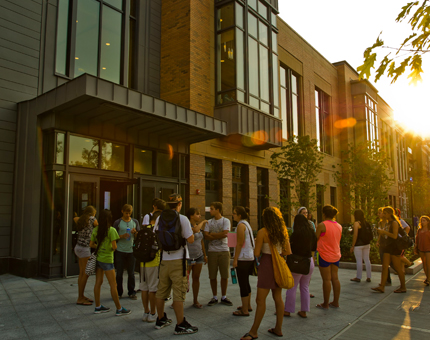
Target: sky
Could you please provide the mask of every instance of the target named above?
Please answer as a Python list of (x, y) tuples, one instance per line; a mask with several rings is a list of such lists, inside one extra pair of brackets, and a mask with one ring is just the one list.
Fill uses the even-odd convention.
[[(381, 38), (385, 41), (386, 45), (396, 47), (411, 33), (407, 23), (396, 23), (395, 19), (408, 0), (363, 0), (359, 1), (343, 0), (309, 0), (305, 1), (279, 0), (280, 17), (329, 61), (333, 63), (345, 60), (355, 69), (363, 63), (363, 51), (375, 42), (382, 30)], [(373, 68), (370, 80), (379, 91), (379, 95), (387, 102), (394, 111), (394, 118), (415, 132), (430, 139), (430, 106), (427, 101), (430, 94), (430, 55), (423, 58), (423, 81), (416, 86), (409, 85), (408, 72), (397, 80), (395, 84), (391, 84), (391, 78), (384, 76), (375, 84), (374, 79), (375, 70)], [(381, 60), (388, 51), (387, 49), (378, 49), (378, 60)]]

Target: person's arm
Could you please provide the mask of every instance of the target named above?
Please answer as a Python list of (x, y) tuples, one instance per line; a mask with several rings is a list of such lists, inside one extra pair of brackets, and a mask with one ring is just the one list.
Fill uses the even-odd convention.
[(258, 231), (256, 240), (255, 241), (254, 255), (258, 258), (261, 254), (262, 247), (264, 239), (266, 232), (265, 228), (263, 228)]
[(191, 236), (187, 238), (187, 242), (191, 244), (192, 243), (194, 242), (194, 234), (192, 235)]
[(97, 244), (91, 240), (90, 243), (90, 245), (89, 245), (91, 248), (96, 249), (97, 248)]
[(201, 231), (203, 227), (204, 226), (205, 226), (208, 221), (206, 220), (204, 220), (194, 227), (192, 227), (193, 231), (193, 233), (197, 233)]
[(238, 258), (245, 241), (245, 230), (246, 228), (244, 224), (242, 223), (241, 223), (237, 226), (236, 230), (237, 236), (237, 244), (235, 250), (233, 265), (234, 268), (238, 267), (237, 266)]
[(131, 230), (132, 235), (133, 234), (136, 234), (138, 232), (137, 229), (138, 224), (136, 220), (134, 219), (132, 219), (134, 226)]
[(112, 249), (115, 251), (117, 248), (117, 242), (116, 241), (112, 241), (111, 243), (112, 245)]
[(353, 238), (352, 245), (350, 249), (351, 254), (354, 250), (355, 245), (358, 237), (359, 222), (354, 222), (353, 227)]
[(321, 233), (326, 232), (326, 228), (324, 223), (319, 223), (317, 227), (316, 233), (316, 237), (318, 241), (321, 235)]
[(228, 230), (223, 230), (222, 232), (216, 233), (210, 233), (210, 236), (214, 237), (212, 238), (215, 239), (222, 239), (228, 237), (229, 230), (228, 232)]
[(204, 257), (205, 264), (207, 264), (208, 261), (205, 247), (204, 243), (204, 239), (201, 240), (202, 249)]
[(73, 220), (76, 224), (77, 223), (80, 217), (74, 217)]
[(93, 226), (96, 227), (100, 224), (98, 222), (97, 219), (94, 219), (94, 221)]

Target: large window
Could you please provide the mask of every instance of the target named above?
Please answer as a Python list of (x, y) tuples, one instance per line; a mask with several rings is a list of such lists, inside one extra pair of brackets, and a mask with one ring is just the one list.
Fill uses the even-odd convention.
[(365, 110), (366, 112), (366, 123), (367, 141), (373, 142), (372, 143), (374, 148), (378, 148), (379, 133), (378, 128), (377, 105), (375, 101), (368, 96), (366, 94), (365, 98), (366, 106)]
[(268, 170), (266, 169), (261, 168), (257, 168), (257, 203), (258, 225), (258, 229), (261, 229), (263, 226), (262, 219), (262, 215), (263, 211), (267, 206), (268, 208), (268, 201), (267, 197), (268, 193)]
[(299, 134), (299, 119), (300, 115), (299, 112), (300, 108), (299, 85), (299, 77), (291, 70), (287, 68), (281, 67), (280, 70), (281, 99), (281, 107), (282, 129), (282, 135), (283, 139), (287, 139), (293, 135), (298, 136)]
[[(264, 112), (279, 116), (279, 93), (276, 15), (267, 5), (260, 1), (247, 0), (245, 4), (241, 1), (232, 1), (216, 8), (217, 18), (217, 81), (216, 87), (217, 93), (217, 105), (222, 105), (237, 101), (247, 104)], [(249, 54), (245, 57), (246, 50)]]
[[(121, 0), (59, 0), (58, 5), (56, 58), (56, 73), (73, 78), (85, 73), (89, 74), (117, 83), (121, 83), (132, 86), (134, 71), (123, 72), (123, 65), (126, 60), (129, 68), (133, 68), (135, 59), (134, 44), (136, 25), (135, 15), (136, 1), (130, 0), (130, 6), (124, 6), (125, 2)], [(124, 49), (125, 45), (130, 48)], [(126, 8), (128, 13), (124, 12)]]
[(246, 200), (245, 183), (246, 179), (245, 176), (246, 166), (239, 164), (232, 164), (232, 184), (233, 208), (237, 206), (241, 206), (246, 207)]
[(317, 144), (320, 151), (331, 155), (333, 151), (333, 146), (332, 137), (333, 139), (332, 118), (330, 112), (330, 97), (325, 93), (319, 89), (315, 88), (315, 102), (316, 124), (316, 134)]

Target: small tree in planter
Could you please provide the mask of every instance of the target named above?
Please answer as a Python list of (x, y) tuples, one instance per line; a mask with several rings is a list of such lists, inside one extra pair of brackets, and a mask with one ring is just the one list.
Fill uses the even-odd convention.
[(343, 159), (342, 163), (338, 165), (339, 170), (333, 174), (337, 184), (343, 187), (343, 193), (342, 200), (350, 205), (351, 209), (351, 214), (357, 209), (362, 209), (369, 221), (375, 221), (377, 210), (378, 208), (386, 205), (389, 187), (394, 183), (393, 175), (388, 166), (388, 159), (385, 153), (381, 151), (372, 143), (368, 142), (355, 145), (348, 145), (348, 149), (342, 152)]
[[(293, 210), (297, 210), (301, 206), (306, 206), (309, 210), (313, 210), (317, 207), (316, 200), (316, 194), (315, 187), (319, 173), (322, 171), (322, 166), (324, 158), (324, 154), (319, 151), (316, 139), (312, 139), (308, 136), (291, 136), (287, 144), (280, 148), (279, 152), (274, 152), (271, 157), (271, 166), (276, 173), (281, 185), (281, 192), (279, 206), (281, 210), (284, 214), (290, 214)], [(290, 189), (295, 195), (289, 195)]]

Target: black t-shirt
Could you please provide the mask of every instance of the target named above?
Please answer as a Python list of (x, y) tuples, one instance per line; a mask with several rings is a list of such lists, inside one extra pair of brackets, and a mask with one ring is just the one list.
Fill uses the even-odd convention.
[(312, 236), (310, 237), (305, 239), (300, 235), (294, 232), (291, 236), (290, 241), (292, 253), (298, 255), (306, 257), (311, 257), (312, 255), (312, 251), (316, 251), (317, 245), (317, 241), (316, 234), (315, 234), (312, 229), (312, 233), (308, 233)]

